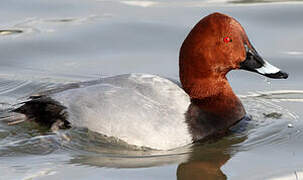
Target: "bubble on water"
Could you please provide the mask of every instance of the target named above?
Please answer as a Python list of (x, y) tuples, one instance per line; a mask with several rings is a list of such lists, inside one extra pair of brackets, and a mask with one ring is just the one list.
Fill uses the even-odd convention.
[(271, 82), (269, 78), (265, 77), (264, 79), (264, 83), (265, 82), (269, 85), (271, 85)]

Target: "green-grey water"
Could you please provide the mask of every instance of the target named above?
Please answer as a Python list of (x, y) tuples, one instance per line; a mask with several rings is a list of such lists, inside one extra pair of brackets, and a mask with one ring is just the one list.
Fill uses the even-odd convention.
[(134, 72), (155, 74), (173, 79), (178, 80), (178, 52), (182, 42), (194, 24), (204, 16), (217, 11), (233, 16), (242, 24), (255, 47), (264, 58), (291, 74), (287, 80), (270, 80), (253, 73), (235, 70), (227, 75), (234, 90), (240, 97), (248, 113), (253, 119), (237, 125), (232, 133), (221, 139), (201, 144), (196, 144), (168, 151), (141, 150), (85, 129), (75, 128), (54, 133), (36, 124), (28, 122), (12, 126), (7, 125), (6, 121), (0, 121), (0, 179), (130, 179), (237, 179), (303, 179), (302, 131), (303, 127), (302, 119), (303, 87), (302, 83), (303, 49), (303, 1), (196, 1), (172, 0), (156, 1), (108, 0), (55, 0), (51, 1), (35, 0), (2, 0), (0, 8), (0, 116), (4, 117), (14, 105), (25, 100), (28, 95), (63, 84), (96, 79), (109, 76)]

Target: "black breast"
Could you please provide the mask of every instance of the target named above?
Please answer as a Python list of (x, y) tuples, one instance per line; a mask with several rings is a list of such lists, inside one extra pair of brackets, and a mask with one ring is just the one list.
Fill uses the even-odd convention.
[[(218, 113), (215, 111), (210, 111), (205, 110), (201, 104), (202, 102), (192, 100), (190, 105), (185, 115), (186, 117), (186, 122), (188, 125), (194, 141), (198, 141), (207, 139), (211, 138), (215, 138), (223, 136), (227, 134), (230, 127), (238, 122), (245, 117), (245, 111), (242, 104), (233, 107), (233, 106), (226, 108), (224, 112)], [(216, 111), (216, 106), (213, 107)], [(234, 107), (239, 107), (237, 108)]]

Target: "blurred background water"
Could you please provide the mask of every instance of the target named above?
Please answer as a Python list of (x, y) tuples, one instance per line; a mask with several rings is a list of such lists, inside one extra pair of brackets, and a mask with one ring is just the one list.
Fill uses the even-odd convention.
[(303, 179), (303, 169), (302, 105), (303, 99), (302, 69), (303, 61), (303, 5), (302, 1), (245, 0), (204, 0), (174, 0), (151, 1), (121, 0), (54, 0), (50, 1), (36, 0), (1, 0), (0, 12), (0, 116), (5, 116), (7, 111), (15, 104), (24, 100), (29, 95), (45, 89), (72, 82), (76, 82), (132, 72), (156, 74), (178, 80), (178, 52), (182, 42), (193, 26), (203, 17), (213, 12), (222, 12), (234, 17), (242, 24), (255, 47), (261, 55), (273, 64), (288, 72), (291, 76), (286, 80), (269, 80), (256, 74), (242, 71), (232, 71), (228, 76), (234, 90), (239, 95), (252, 119), (244, 125), (239, 124), (229, 136), (213, 142), (192, 145), (169, 151), (138, 150), (85, 129), (72, 129), (54, 134), (44, 128), (32, 123), (26, 123), (10, 127), (4, 122), (0, 122), (0, 179), (160, 179)]

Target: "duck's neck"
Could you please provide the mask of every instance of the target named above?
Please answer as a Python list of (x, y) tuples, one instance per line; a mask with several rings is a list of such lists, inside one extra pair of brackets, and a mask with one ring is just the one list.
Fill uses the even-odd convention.
[(233, 92), (226, 78), (217, 78), (215, 79), (209, 78), (198, 81), (190, 88), (186, 90), (191, 98), (191, 104), (188, 109), (186, 116), (186, 120), (189, 126), (191, 132), (195, 141), (214, 134), (223, 133), (231, 126), (240, 120), (245, 116), (245, 110), (241, 102), (237, 96)]

